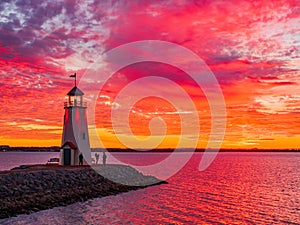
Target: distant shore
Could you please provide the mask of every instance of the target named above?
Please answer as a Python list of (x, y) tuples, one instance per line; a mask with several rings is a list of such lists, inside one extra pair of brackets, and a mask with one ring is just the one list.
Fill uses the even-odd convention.
[[(60, 147), (56, 146), (46, 147), (21, 147), (23, 146), (17, 147), (12, 147), (5, 145), (0, 146), (0, 152), (54, 152), (58, 152), (60, 151)], [(208, 151), (214, 152), (218, 151), (219, 152), (300, 152), (300, 148), (298, 149), (258, 149), (254, 148), (252, 149), (222, 149), (218, 150), (214, 149), (208, 149)], [(172, 152), (175, 150), (171, 148), (153, 149), (142, 149), (138, 150), (132, 149), (110, 148), (104, 150), (110, 152), (130, 152), (147, 153), (152, 152), (156, 153), (163, 152)], [(200, 148), (196, 149), (184, 148), (177, 152), (202, 152), (206, 151), (206, 149)], [(102, 148), (92, 148), (91, 151), (94, 152), (102, 152), (103, 150)]]
[[(0, 179), (1, 183), (0, 190), (0, 219), (26, 213), (26, 214), (59, 206), (65, 206), (80, 201), (84, 201), (93, 198), (101, 197), (139, 189), (154, 185), (167, 183), (152, 176), (145, 176), (130, 166), (118, 165), (108, 165), (104, 166), (100, 165), (95, 168), (98, 172), (88, 166), (74, 166), (64, 167), (56, 165), (32, 165), (30, 166), (24, 166), (8, 171), (0, 171)], [(120, 183), (111, 181), (110, 179), (104, 178), (109, 176), (117, 177)], [(110, 175), (104, 177), (99, 174), (103, 174)]]

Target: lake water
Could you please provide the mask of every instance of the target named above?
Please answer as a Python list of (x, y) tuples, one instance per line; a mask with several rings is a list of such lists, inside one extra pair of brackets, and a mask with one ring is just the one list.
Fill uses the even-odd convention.
[(0, 170), (9, 170), (13, 168), (21, 165), (38, 164), (45, 164), (50, 158), (59, 157), (59, 153), (57, 152), (0, 152)]
[[(212, 165), (206, 170), (202, 172), (198, 171), (198, 167), (202, 154), (197, 152), (180, 171), (168, 179), (168, 184), (151, 187), (117, 195), (94, 199), (84, 202), (75, 203), (66, 207), (59, 207), (34, 213), (29, 215), (20, 215), (16, 217), (0, 220), (0, 224), (300, 224), (300, 153), (219, 153)], [(35, 163), (44, 163), (51, 157), (57, 157), (58, 153), (0, 153), (0, 169), (9, 169), (20, 164)], [(125, 161), (136, 161), (138, 165), (143, 161), (147, 163), (163, 159), (168, 156), (167, 153), (145, 153), (141, 154), (119, 153), (119, 158)], [(19, 160), (18, 164), (14, 163)]]

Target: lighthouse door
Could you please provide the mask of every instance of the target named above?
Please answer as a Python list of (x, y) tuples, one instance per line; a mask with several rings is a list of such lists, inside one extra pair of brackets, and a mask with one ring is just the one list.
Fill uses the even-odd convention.
[(71, 150), (70, 148), (66, 148), (65, 150), (64, 148), (63, 154), (64, 152), (63, 156), (63, 160), (64, 158), (63, 163), (65, 165), (71, 165)]

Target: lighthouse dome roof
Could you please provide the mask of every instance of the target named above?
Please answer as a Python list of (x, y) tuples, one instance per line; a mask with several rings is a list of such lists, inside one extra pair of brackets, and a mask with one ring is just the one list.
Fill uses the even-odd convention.
[(74, 86), (67, 94), (67, 95), (72, 96), (82, 96), (85, 94), (76, 86)]

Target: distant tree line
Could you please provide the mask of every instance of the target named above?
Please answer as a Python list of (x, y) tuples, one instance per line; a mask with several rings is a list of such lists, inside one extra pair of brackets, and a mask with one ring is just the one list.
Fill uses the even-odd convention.
[(61, 147), (56, 146), (46, 147), (11, 147), (7, 145), (1, 145), (0, 147), (0, 151), (12, 151), (29, 152), (59, 152), (60, 148)]
[[(105, 149), (101, 148), (92, 148), (91, 151), (94, 152), (101, 152), (104, 150), (110, 152), (137, 152), (141, 153), (146, 152), (144, 153), (155, 152), (174, 152), (172, 151), (181, 152), (189, 152), (193, 151), (198, 152), (202, 152), (206, 151), (206, 149), (200, 148), (193, 150), (195, 149), (188, 148), (178, 149), (176, 150), (172, 148), (154, 149), (131, 149), (113, 148), (109, 148)], [(5, 151), (3, 152), (10, 151), (31, 152), (57, 152), (61, 151), (59, 146), (41, 147), (11, 147), (8, 145), (0, 145), (0, 151)], [(219, 151), (220, 152), (300, 152), (300, 149), (260, 149), (255, 148), (251, 149), (223, 149), (219, 150), (215, 149), (208, 149), (208, 151), (213, 152)]]

